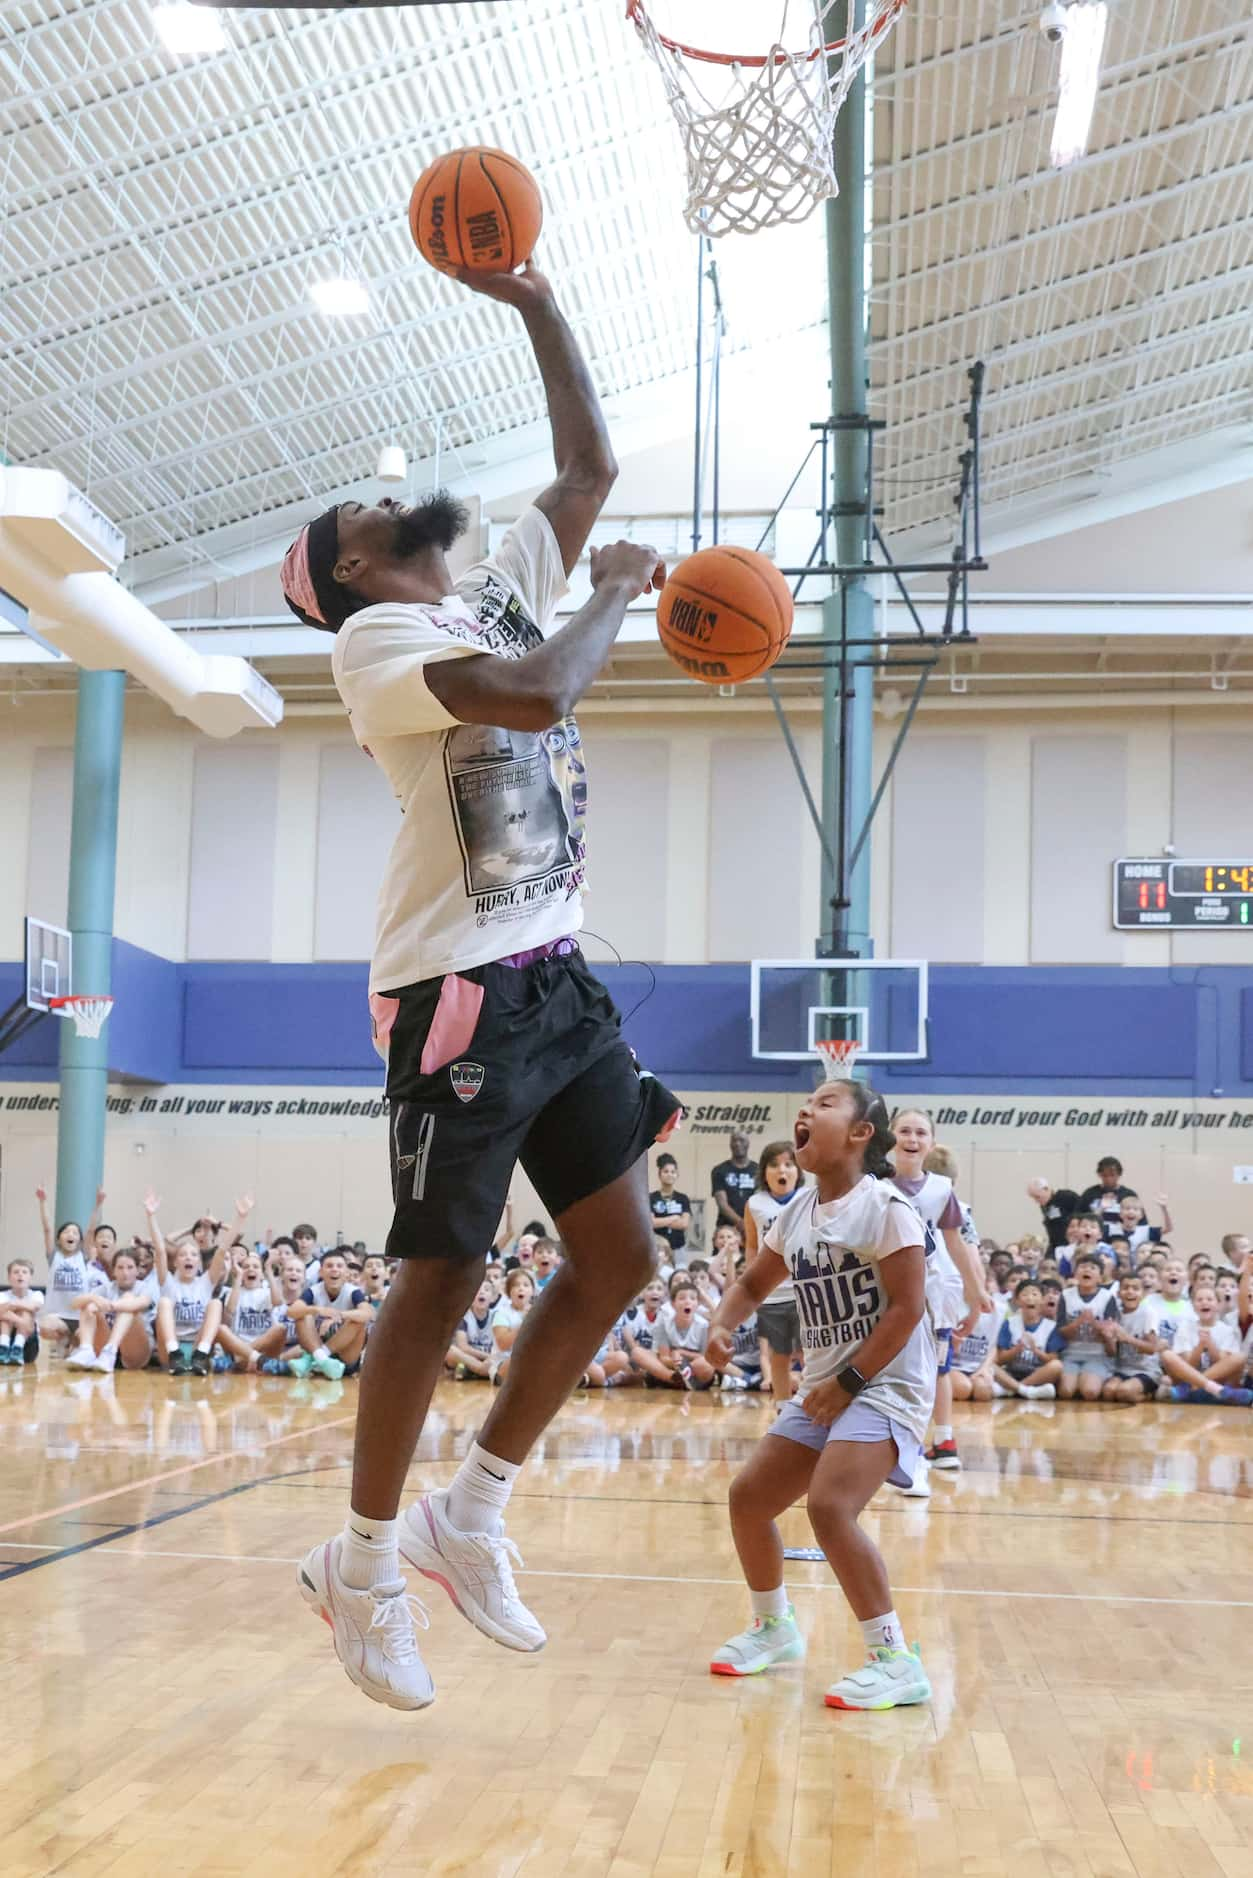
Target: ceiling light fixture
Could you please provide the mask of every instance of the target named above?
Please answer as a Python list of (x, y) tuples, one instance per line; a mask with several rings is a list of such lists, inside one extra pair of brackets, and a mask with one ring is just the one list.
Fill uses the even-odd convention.
[(403, 484), (407, 477), (407, 467), (404, 448), (393, 445), (384, 447), (380, 450), (375, 477), (380, 481), (395, 484)]
[(311, 298), (320, 312), (331, 317), (349, 317), (368, 312), (370, 301), (369, 289), (364, 281), (342, 274), (317, 281), (310, 288)]
[(197, 56), (221, 50), (227, 46), (227, 36), (219, 13), (211, 8), (190, 4), (190, 0), (169, 0), (168, 4), (156, 5), (153, 16), (157, 34), (167, 49), (176, 55)]
[(1058, 104), (1051, 144), (1051, 162), (1054, 168), (1064, 168), (1085, 155), (1100, 75), (1100, 65), (1109, 11), (1103, 0), (1074, 0), (1066, 9), (1061, 55)]

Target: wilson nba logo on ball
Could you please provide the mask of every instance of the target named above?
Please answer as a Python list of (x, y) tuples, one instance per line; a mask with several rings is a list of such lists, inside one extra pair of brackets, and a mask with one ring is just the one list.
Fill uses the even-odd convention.
[(702, 607), (698, 602), (687, 599), (678, 599), (672, 607), (669, 619), (670, 629), (689, 638), (706, 642), (712, 637), (717, 625), (717, 612)]
[(470, 1102), (479, 1093), (484, 1081), (485, 1072), (483, 1066), (467, 1061), (451, 1064), (449, 1071), (451, 1083), (455, 1094), (464, 1103)]

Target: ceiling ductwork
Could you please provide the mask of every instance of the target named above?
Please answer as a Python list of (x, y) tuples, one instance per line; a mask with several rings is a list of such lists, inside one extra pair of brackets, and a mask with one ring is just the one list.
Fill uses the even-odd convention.
[(122, 533), (57, 471), (0, 466), (0, 586), (29, 611), (32, 634), (85, 669), (123, 669), (204, 733), (224, 739), (245, 728), (274, 727), (283, 716), (282, 698), (241, 656), (197, 653), (114, 577), (126, 550)]

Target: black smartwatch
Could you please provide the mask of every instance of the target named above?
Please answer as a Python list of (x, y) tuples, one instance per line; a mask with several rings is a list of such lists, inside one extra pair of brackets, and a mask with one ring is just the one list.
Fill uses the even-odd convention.
[(854, 1365), (850, 1364), (837, 1372), (834, 1379), (850, 1398), (855, 1398), (866, 1386), (868, 1380)]

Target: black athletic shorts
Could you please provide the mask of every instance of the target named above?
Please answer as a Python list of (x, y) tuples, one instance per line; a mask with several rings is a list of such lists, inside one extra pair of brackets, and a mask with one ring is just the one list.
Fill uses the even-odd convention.
[[(576, 951), (520, 967), (492, 963), (458, 973), (459, 986), (441, 977), (386, 994), (400, 1001), (389, 1039), (387, 1080), (394, 1215), (386, 1246), (386, 1257), (478, 1259), (492, 1247), (516, 1162), (520, 1162), (553, 1219), (630, 1170), (680, 1108), (679, 1100), (639, 1066), (620, 1032), (620, 1018), (607, 991)], [(484, 994), (471, 1031), (464, 1026), (467, 983)], [(463, 1014), (460, 1024), (445, 1021), (455, 1004)]]
[(779, 1355), (789, 1357), (800, 1348), (799, 1316), (796, 1304), (785, 1299), (776, 1303), (768, 1301), (758, 1306), (757, 1321), (759, 1334), (764, 1337), (770, 1350)]

